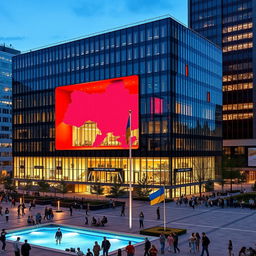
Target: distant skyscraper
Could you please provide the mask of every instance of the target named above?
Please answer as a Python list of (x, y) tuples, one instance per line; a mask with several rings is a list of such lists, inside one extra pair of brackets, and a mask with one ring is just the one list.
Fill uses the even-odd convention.
[(256, 108), (255, 104), (256, 100), (255, 77), (256, 67), (255, 36), (254, 37), (256, 26), (256, 0), (189, 0), (189, 26), (210, 40), (222, 47), (223, 51), (223, 126), (224, 148), (224, 153), (232, 157), (241, 159), (241, 170), (246, 172), (248, 181), (252, 181), (256, 179)]
[(11, 117), (12, 113), (12, 98), (11, 100), (12, 92), (12, 57), (20, 52), (10, 47), (7, 47), (3, 45), (0, 45), (0, 104), (0, 173), (5, 174), (12, 170), (12, 121)]

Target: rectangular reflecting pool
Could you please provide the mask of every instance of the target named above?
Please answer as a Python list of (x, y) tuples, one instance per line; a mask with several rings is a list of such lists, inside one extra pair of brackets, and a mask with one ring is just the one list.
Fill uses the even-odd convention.
[[(59, 250), (65, 251), (65, 249), (75, 248), (79, 247), (85, 254), (88, 248), (92, 249), (96, 240), (100, 246), (104, 236), (111, 242), (110, 252), (116, 251), (117, 249), (126, 247), (129, 241), (134, 245), (144, 242), (144, 237), (140, 236), (118, 233), (102, 230), (97, 230), (85, 228), (76, 227), (65, 225), (46, 224), (38, 227), (33, 226), (27, 228), (10, 231), (7, 236), (7, 240), (15, 241), (17, 237), (20, 237), (22, 243), (26, 238), (31, 245), (33, 245), (48, 248), (48, 249)], [(56, 245), (55, 234), (58, 228), (60, 228), (62, 232), (62, 240), (60, 245)]]

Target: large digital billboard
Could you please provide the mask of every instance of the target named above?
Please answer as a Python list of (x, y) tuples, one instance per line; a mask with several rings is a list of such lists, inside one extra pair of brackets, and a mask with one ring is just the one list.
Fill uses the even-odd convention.
[(139, 91), (138, 76), (131, 76), (118, 78), (93, 82), (63, 86), (55, 88), (55, 148), (58, 150), (84, 150), (107, 149), (129, 149), (126, 139), (126, 129), (130, 110), (132, 111), (131, 128), (132, 149), (137, 149), (139, 146)]
[(256, 166), (256, 148), (248, 148), (248, 166)]

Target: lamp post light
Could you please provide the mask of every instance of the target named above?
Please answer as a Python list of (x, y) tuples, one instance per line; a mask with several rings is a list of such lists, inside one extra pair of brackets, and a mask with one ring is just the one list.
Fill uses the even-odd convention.
[(58, 200), (57, 203), (57, 208), (56, 212), (62, 212), (62, 210), (60, 208), (60, 200)]

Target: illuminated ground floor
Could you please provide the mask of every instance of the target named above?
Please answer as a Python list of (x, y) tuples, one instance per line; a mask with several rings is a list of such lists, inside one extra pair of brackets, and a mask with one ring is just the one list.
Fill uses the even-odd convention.
[[(31, 180), (35, 182), (43, 179), (50, 182), (57, 182), (63, 180), (70, 184), (73, 192), (81, 192), (90, 193), (92, 184), (101, 183), (105, 188), (105, 193), (107, 194), (112, 184), (118, 182), (126, 186), (129, 181), (129, 173), (130, 167), (128, 158), (103, 158), (69, 157), (14, 157), (14, 178), (21, 182), (25, 180)], [(215, 180), (219, 161), (218, 157), (209, 156), (211, 157), (185, 157), (137, 158), (133, 158), (133, 178), (135, 186), (146, 180), (147, 185), (153, 188), (163, 185), (167, 188), (173, 186), (180, 186), (170, 191), (169, 196), (176, 197), (181, 195), (199, 193), (199, 186), (191, 183), (197, 183), (200, 181)]]

